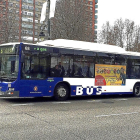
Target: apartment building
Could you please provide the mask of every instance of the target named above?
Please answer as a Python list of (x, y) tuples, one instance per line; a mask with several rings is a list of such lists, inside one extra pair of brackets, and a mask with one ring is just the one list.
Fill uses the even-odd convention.
[[(8, 35), (7, 37), (12, 39), (9, 41), (14, 41), (35, 43), (37, 42), (39, 38), (40, 28), (41, 24), (40, 23), (40, 17), (42, 6), (42, 4), (47, 0), (2, 0), (2, 2), (0, 2), (0, 35), (2, 35), (3, 34), (2, 29), (6, 29), (7, 28), (3, 28), (2, 23), (6, 22), (6, 18), (10, 18), (8, 26), (11, 23), (16, 25), (10, 28), (15, 28), (15, 34), (9, 37)], [(98, 9), (97, 11), (98, 5), (97, 6), (98, 0), (81, 0), (81, 2), (85, 2), (87, 5), (88, 10), (90, 10), (91, 18), (88, 20), (91, 20), (90, 25), (93, 31), (94, 39), (92, 40), (96, 42), (97, 31), (97, 17)], [(9, 14), (10, 12), (12, 14)], [(1, 40), (0, 43), (2, 42)], [(6, 14), (7, 12), (8, 14)]]
[(3, 27), (7, 21), (7, 17), (8, 5), (8, 0), (4, 0), (6, 1), (0, 1), (0, 44), (4, 43), (6, 41), (2, 38), (4, 38), (4, 35), (5, 31)]
[(90, 24), (89, 25), (91, 29), (93, 32), (93, 42), (97, 42), (97, 31), (98, 17), (98, 0), (81, 0), (85, 2), (86, 2), (88, 9), (90, 12), (90, 17), (89, 21), (90, 19)]

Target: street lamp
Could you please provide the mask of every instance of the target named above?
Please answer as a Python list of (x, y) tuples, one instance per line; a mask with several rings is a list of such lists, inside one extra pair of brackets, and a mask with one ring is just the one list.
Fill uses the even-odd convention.
[(45, 35), (44, 30), (46, 26), (47, 25), (41, 25), (40, 29), (41, 31), (39, 35), (40, 40), (43, 41), (44, 41)]
[[(48, 26), (48, 31), (47, 29), (48, 33), (48, 40), (50, 40), (51, 39), (50, 34), (50, 17), (49, 19), (50, 11), (50, 0), (47, 0), (48, 5), (47, 3), (48, 7), (48, 14), (49, 12), (48, 17), (48, 24), (47, 28)], [(41, 25), (40, 29), (41, 31), (39, 35), (40, 40), (43, 41), (45, 37), (44, 30), (46, 26), (46, 25)]]
[(43, 31), (41, 31), (39, 35), (40, 40), (43, 41), (44, 41), (45, 35)]

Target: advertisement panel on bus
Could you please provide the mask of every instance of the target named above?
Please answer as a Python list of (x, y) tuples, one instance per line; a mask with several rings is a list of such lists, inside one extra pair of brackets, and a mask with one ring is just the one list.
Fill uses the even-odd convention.
[(95, 64), (95, 86), (116, 86), (125, 85), (126, 77), (126, 66), (122, 65), (109, 65), (99, 64)]

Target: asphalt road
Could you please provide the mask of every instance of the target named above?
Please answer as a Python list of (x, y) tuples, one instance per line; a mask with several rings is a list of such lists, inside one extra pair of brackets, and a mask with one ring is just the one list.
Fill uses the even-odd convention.
[(0, 139), (3, 140), (65, 140), (140, 140), (140, 98), (136, 98), (129, 96), (103, 96), (105, 97), (75, 98), (71, 98), (70, 100), (63, 102), (57, 102), (50, 98), (40, 98), (18, 99), (0, 99)]

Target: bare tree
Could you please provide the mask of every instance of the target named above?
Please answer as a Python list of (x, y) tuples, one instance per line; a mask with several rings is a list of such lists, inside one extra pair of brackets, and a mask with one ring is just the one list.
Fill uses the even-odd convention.
[(122, 47), (123, 49), (124, 45), (124, 31), (125, 33), (124, 29), (125, 29), (124, 23), (122, 19), (119, 19), (115, 21), (115, 25), (114, 25), (116, 32), (115, 30), (116, 34), (117, 38), (116, 37), (117, 41), (116, 42), (118, 46)]
[(132, 45), (133, 47), (132, 46), (130, 50), (132, 51), (139, 52), (140, 52), (140, 26), (135, 26), (134, 37), (133, 43)]
[(124, 48), (129, 51), (129, 50), (134, 51), (140, 51), (140, 47), (139, 49), (140, 43), (140, 27), (135, 25), (134, 21), (132, 21), (128, 19), (127, 18), (124, 22), (122, 19), (118, 19), (113, 23), (115, 24), (111, 26), (109, 22), (105, 22), (107, 23), (103, 25), (101, 31), (99, 32), (98, 41), (100, 43), (108, 44), (112, 45), (116, 45), (121, 47)]
[(92, 18), (90, 16), (90, 10), (89, 12), (86, 4), (81, 2), (77, 0), (61, 0), (57, 2), (56, 9), (55, 17), (56, 18), (52, 19), (51, 33), (51, 38), (53, 39), (62, 38), (76, 40), (89, 41), (93, 41), (93, 32), (92, 26), (89, 25), (91, 24), (90, 17), (92, 21)]
[(109, 22), (106, 22), (106, 24), (103, 24), (101, 32), (99, 34), (100, 38), (98, 40), (99, 43), (110, 44), (112, 44), (113, 43), (112, 38), (112, 28)]
[[(18, 20), (19, 20), (17, 15), (18, 13), (16, 9), (16, 6), (15, 5), (9, 6), (11, 8), (7, 8), (9, 3), (7, 1), (6, 4), (3, 4), (3, 11), (2, 9), (1, 14), (2, 16), (0, 20), (2, 24), (0, 24), (0, 28), (1, 28), (0, 32), (1, 36), (0, 40), (0, 44), (1, 42), (4, 43), (12, 42), (18, 39), (18, 33), (19, 27)], [(3, 0), (2, 0), (3, 2), (5, 1)]]
[(6, 14), (7, 10), (6, 6), (8, 2), (6, 0), (5, 2), (5, 6), (4, 4), (4, 0), (0, 0), (0, 44), (3, 43), (4, 43), (4, 32), (5, 32), (3, 27), (5, 26), (6, 18)]
[(126, 50), (130, 50), (133, 46), (134, 43), (133, 43), (135, 36), (134, 38), (135, 33), (134, 35), (135, 31), (135, 28), (134, 21), (129, 21), (131, 20), (126, 19), (124, 23), (125, 29), (125, 34), (124, 32), (125, 38), (124, 37), (126, 44)]

